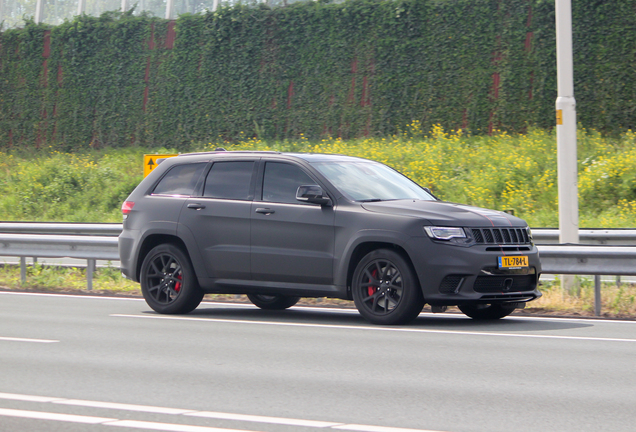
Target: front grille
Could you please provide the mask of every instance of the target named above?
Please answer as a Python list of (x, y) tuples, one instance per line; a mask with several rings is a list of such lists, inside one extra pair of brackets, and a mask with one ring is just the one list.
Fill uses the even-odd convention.
[(495, 293), (512, 292), (533, 291), (536, 287), (536, 274), (530, 274), (528, 275), (499, 275), (477, 276), (474, 286), (474, 291), (481, 293)]
[(460, 285), (464, 278), (460, 275), (447, 275), (442, 281), (439, 287), (439, 293), (452, 294), (457, 293)]
[(528, 236), (526, 228), (472, 228), (471, 231), (476, 243), (479, 244), (530, 244), (531, 242)]

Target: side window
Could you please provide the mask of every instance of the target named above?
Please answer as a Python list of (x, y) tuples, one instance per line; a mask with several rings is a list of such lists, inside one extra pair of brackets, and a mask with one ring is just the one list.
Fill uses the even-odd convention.
[(160, 181), (152, 192), (153, 195), (183, 195), (188, 196), (192, 195), (199, 179), (207, 163), (191, 163), (189, 164), (177, 165), (171, 168), (165, 176)]
[(267, 162), (265, 168), (263, 186), (262, 200), (272, 202), (302, 204), (296, 198), (296, 193), (299, 186), (304, 185), (312, 185), (316, 183), (303, 171), (297, 166), (285, 163), (273, 162)]
[(228, 199), (245, 200), (249, 200), (250, 187), (254, 165), (254, 161), (236, 161), (232, 162), (215, 162), (212, 167), (206, 179), (203, 196), (205, 197)]

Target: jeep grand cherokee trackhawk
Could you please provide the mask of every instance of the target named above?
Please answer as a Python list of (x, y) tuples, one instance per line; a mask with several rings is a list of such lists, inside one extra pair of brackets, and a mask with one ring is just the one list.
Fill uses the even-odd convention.
[(301, 297), (328, 297), (353, 300), (362, 317), (375, 324), (400, 324), (416, 319), (426, 302), (437, 312), (452, 304), (474, 319), (500, 319), (541, 295), (537, 288), (541, 265), (528, 226), (523, 220), (502, 212), (441, 201), (432, 194), (393, 169), (374, 161), (338, 155), (261, 152), (217, 151), (168, 158), (147, 176), (123, 203), (124, 227), (118, 241), (123, 274), (140, 283), (147, 305), (161, 314), (189, 313), (199, 305), (205, 293), (245, 294), (257, 306), (266, 310), (291, 308)]

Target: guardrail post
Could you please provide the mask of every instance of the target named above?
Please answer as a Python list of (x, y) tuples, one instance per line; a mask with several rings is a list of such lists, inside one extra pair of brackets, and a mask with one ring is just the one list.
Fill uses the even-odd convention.
[(595, 316), (600, 316), (601, 314), (601, 304), (602, 306), (601, 297), (601, 276), (599, 275), (595, 275), (594, 278), (594, 306)]
[(94, 259), (88, 259), (87, 262), (87, 268), (86, 272), (87, 282), (87, 288), (89, 291), (92, 290), (93, 280), (93, 273), (95, 269), (96, 264), (96, 260)]
[(21, 281), (21, 285), (25, 285), (26, 283), (26, 257), (20, 257), (20, 271)]

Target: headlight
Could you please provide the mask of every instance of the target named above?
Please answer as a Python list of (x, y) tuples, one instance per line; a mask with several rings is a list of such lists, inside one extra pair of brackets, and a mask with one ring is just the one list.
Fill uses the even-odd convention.
[(434, 239), (441, 240), (450, 240), (456, 238), (466, 238), (466, 234), (463, 228), (457, 227), (443, 227), (429, 226), (425, 226), (424, 229), (428, 236)]
[(531, 229), (530, 227), (526, 227), (527, 234), (529, 239), (530, 243), (533, 243), (533, 238), (532, 234)]

